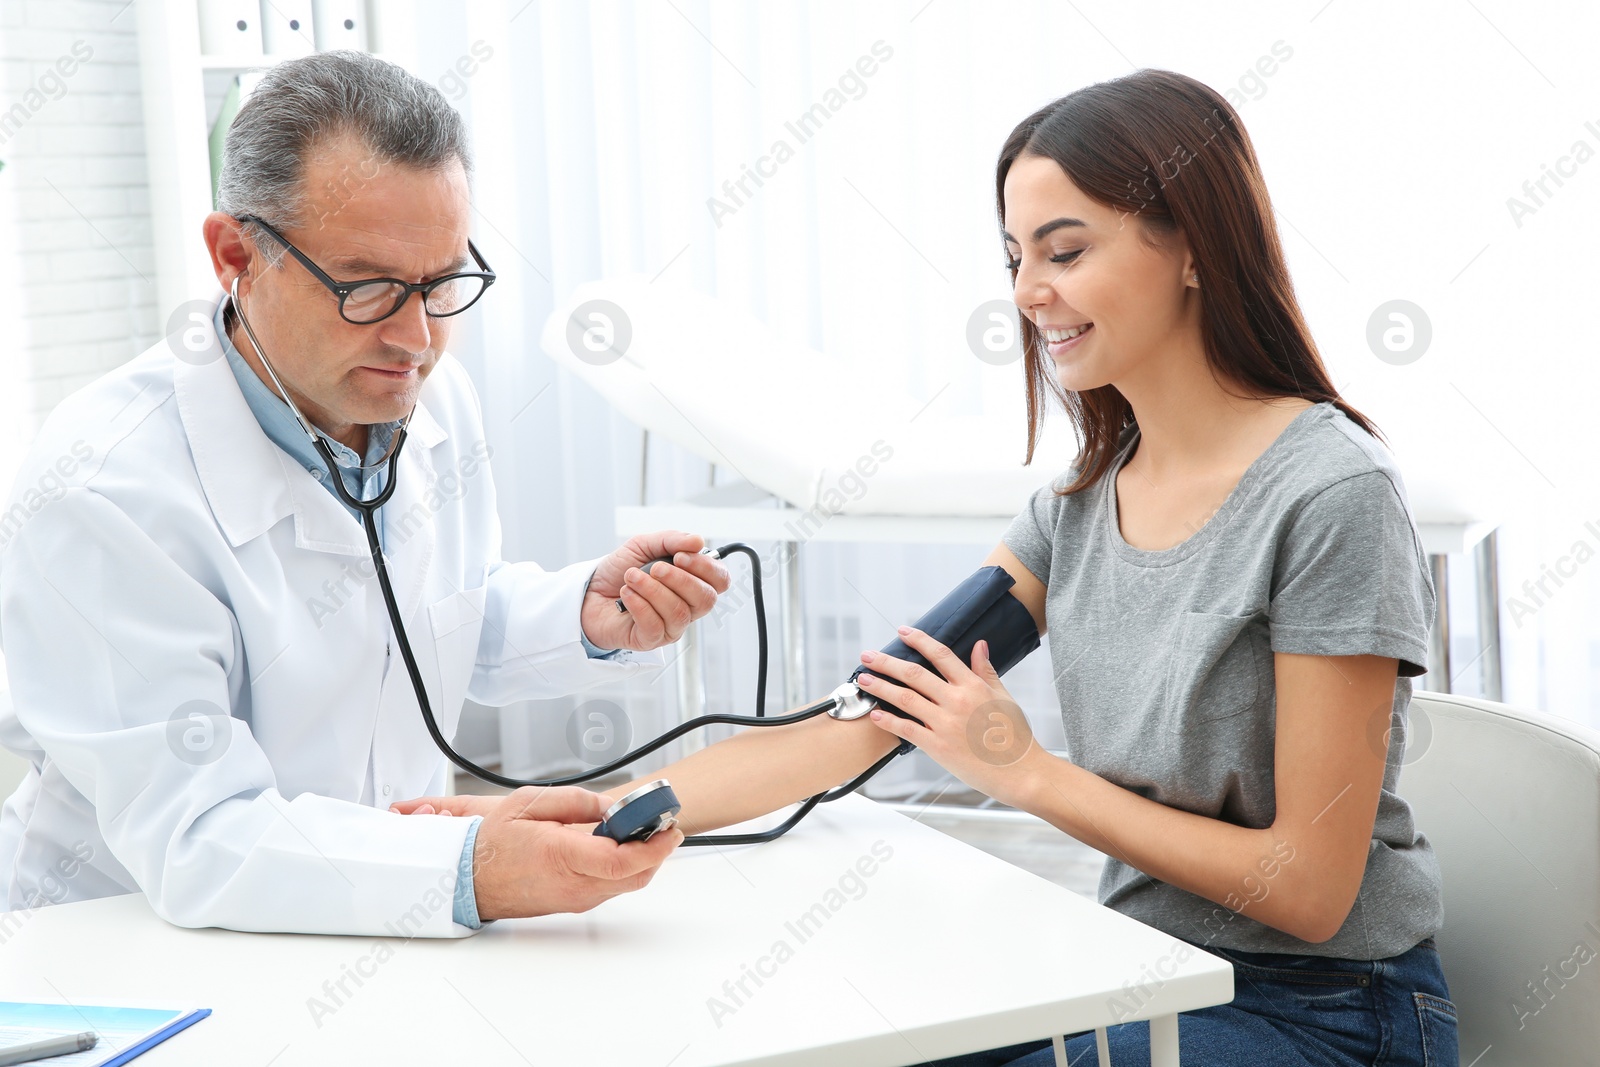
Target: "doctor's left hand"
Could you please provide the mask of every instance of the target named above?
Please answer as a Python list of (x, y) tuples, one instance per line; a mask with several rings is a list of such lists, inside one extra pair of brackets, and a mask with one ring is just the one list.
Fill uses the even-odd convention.
[[(678, 640), (690, 623), (712, 611), (718, 595), (730, 587), (729, 571), (719, 562), (699, 553), (706, 545), (699, 535), (667, 531), (635, 536), (599, 563), (586, 590), (581, 613), (581, 625), (588, 639), (600, 648), (650, 650)], [(656, 563), (647, 575), (641, 568), (646, 562), (670, 556), (673, 563)], [(620, 612), (615, 602), (620, 596), (628, 611)]]

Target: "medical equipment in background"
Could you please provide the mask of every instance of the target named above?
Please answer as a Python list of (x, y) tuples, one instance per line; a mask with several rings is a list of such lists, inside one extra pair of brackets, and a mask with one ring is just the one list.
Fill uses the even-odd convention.
[[(758, 638), (758, 670), (755, 715), (703, 714), (678, 724), (652, 740), (611, 761), (579, 773), (547, 779), (517, 779), (483, 768), (456, 751), (441, 733), (398, 609), (380, 543), (375, 514), (395, 490), (397, 466), (415, 406), (395, 432), (387, 456), (372, 464), (354, 467), (363, 471), (387, 463), (384, 488), (370, 500), (355, 498), (344, 484), (339, 465), (323, 435), (305, 419), (269, 361), (239, 302), (237, 276), (230, 287), (231, 303), (279, 393), (328, 466), (330, 481), (340, 500), (359, 513), (391, 625), (429, 733), (437, 747), (456, 766), (485, 781), (512, 788), (575, 785), (607, 775), (650, 754), (695, 728), (717, 724), (762, 727), (794, 724), (824, 713), (842, 721), (860, 718), (876, 707), (921, 722), (880, 698), (867, 696), (854, 682), (867, 667), (860, 666), (826, 698), (784, 716), (764, 715), (768, 647), (759, 555), (749, 546), (739, 542), (701, 551), (717, 559), (737, 552), (750, 558)], [(1039, 646), (1039, 632), (1026, 608), (1009, 591), (1015, 581), (1002, 567), (990, 565), (968, 577), (913, 624), (969, 663), (977, 640), (988, 640), (990, 661), (1001, 675)], [(675, 823), (680, 806), (665, 778), (635, 789), (612, 805), (594, 832), (619, 840), (644, 839)], [(806, 799), (788, 819), (772, 829), (754, 833), (685, 836), (683, 845), (748, 844), (773, 840), (790, 830), (819, 803), (832, 801), (855, 791), (897, 756), (915, 747), (905, 741), (849, 782)], [(896, 638), (882, 652), (938, 672), (928, 660)], [(671, 558), (648, 561), (644, 569)]]

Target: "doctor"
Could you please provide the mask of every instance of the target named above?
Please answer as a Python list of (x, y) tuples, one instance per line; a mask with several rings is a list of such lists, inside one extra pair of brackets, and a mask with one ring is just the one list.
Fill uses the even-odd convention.
[[(408, 424), (393, 496), (378, 515), (401, 614), (444, 735), (453, 735), (464, 697), (492, 705), (565, 694), (662, 667), (661, 647), (710, 610), (729, 578), (696, 537), (675, 532), (636, 537), (611, 555), (547, 572), (532, 562), (504, 562), (479, 400), (463, 367), (445, 352), (452, 322), (494, 279), (470, 240), (470, 162), (462, 120), (431, 85), (373, 57), (333, 52), (273, 67), (229, 130), (219, 203), (203, 230), (225, 297), (146, 352), (61, 403), (46, 421), (0, 517), (0, 629), (16, 707), (0, 716), (0, 741), (33, 765), (0, 814), (0, 910), (139, 891), (171, 923), (258, 931), (463, 936), (489, 918), (583, 910), (645, 885), (683, 836), (676, 830), (622, 846), (579, 829), (600, 819), (607, 798), (580, 788), (518, 790), (472, 819), (391, 814), (391, 802), (446, 792), (446, 762), (427, 734), (371, 568), (361, 522), (331, 491), (334, 476), (360, 499), (380, 492), (397, 427)], [(331, 473), (275, 386), (269, 364), (299, 410), (325, 435), (341, 469)], [(674, 552), (679, 563), (642, 574), (639, 564)], [(350, 291), (336, 281), (401, 280)]]

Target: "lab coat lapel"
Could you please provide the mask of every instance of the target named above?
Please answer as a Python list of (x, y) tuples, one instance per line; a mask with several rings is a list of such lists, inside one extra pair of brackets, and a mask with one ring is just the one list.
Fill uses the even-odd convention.
[[(243, 396), (218, 339), (213, 335), (205, 348), (184, 351), (174, 364), (174, 391), (201, 485), (219, 525), (235, 548), (259, 536), (286, 517), (294, 516), (297, 548), (356, 556), (369, 555), (361, 522), (349, 513), (330, 491), (267, 437)], [(399, 594), (402, 583), (398, 575), (392, 579), (406, 618), (421, 590), (421, 576), (432, 553), (432, 511), (426, 508), (424, 478), (433, 478), (427, 451), (446, 437), (443, 429), (419, 402), (401, 463), (399, 485), (383, 513), (394, 516), (413, 506), (427, 534), (413, 532), (407, 558), (422, 560), (409, 602)]]
[(268, 438), (246, 402), (218, 340), (213, 338), (211, 348), (176, 361), (174, 368), (175, 393), (202, 487), (221, 528), (235, 547), (259, 536), (287, 516), (295, 517), (297, 547), (349, 555), (366, 555), (365, 537), (358, 522), (303, 468)]

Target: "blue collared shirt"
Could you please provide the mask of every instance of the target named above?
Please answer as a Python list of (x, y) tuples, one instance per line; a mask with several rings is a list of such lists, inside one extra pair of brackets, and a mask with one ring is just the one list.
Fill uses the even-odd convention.
[[(288, 406), (252, 369), (232, 342), (224, 324), (228, 300), (220, 302), (213, 321), (221, 345), (246, 402), (267, 436), (339, 499), (322, 457)], [(388, 465), (380, 462), (401, 425), (400, 421), (370, 425), (365, 461), (352, 449), (330, 438), (325, 438), (338, 464), (346, 489), (355, 499), (370, 500), (383, 490)], [(478, 917), (473, 879), (473, 858), (475, 841), (482, 817), (472, 815), (460, 857), (452, 917), (456, 923), (475, 929), (483, 925)], [(591, 643), (579, 625), (580, 639), (589, 658), (609, 659), (621, 650), (603, 650)], [(360, 512), (340, 500), (341, 505), (360, 522)], [(377, 515), (380, 545), (383, 541), (382, 508)], [(368, 468), (355, 469), (364, 462)]]

